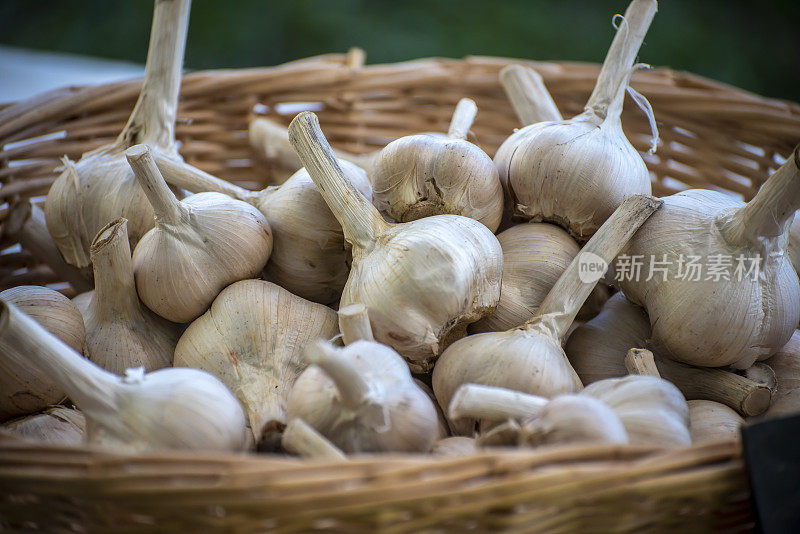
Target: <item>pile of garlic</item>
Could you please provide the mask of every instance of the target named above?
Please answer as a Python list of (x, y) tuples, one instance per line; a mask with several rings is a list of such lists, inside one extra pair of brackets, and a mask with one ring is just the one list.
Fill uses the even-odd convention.
[[(661, 199), (650, 196), (650, 179), (644, 162), (622, 133), (620, 116), (635, 58), (656, 11), (656, 0), (633, 0), (624, 15), (584, 113), (564, 121), (537, 72), (519, 65), (504, 68), (499, 78), (523, 127), (510, 135), (493, 160), (467, 135), (479, 109), (469, 97), (456, 104), (448, 133), (420, 133), (399, 139), (363, 157), (332, 150), (314, 113), (301, 112), (287, 128), (257, 118), (249, 129), (254, 149), (278, 156), (296, 172), (282, 184), (254, 193), (188, 165), (178, 155), (174, 131), (190, 0), (156, 0), (144, 85), (132, 116), (116, 142), (65, 164), (48, 195), (44, 212), (25, 202), (12, 207), (7, 225), (14, 238), (82, 293), (71, 300), (46, 287), (21, 286), (0, 293), (0, 434), (73, 446), (81, 443), (137, 452), (158, 450), (261, 451), (340, 461), (357, 453), (410, 452), (444, 455), (469, 454), (486, 447), (532, 447), (595, 443), (675, 447), (736, 438), (745, 418), (800, 413), (800, 285), (787, 253), (788, 227), (800, 205), (800, 154), (796, 150), (746, 205), (713, 191), (691, 190)], [(689, 282), (672, 275), (669, 282), (621, 279), (617, 293), (596, 314), (586, 301), (609, 292), (603, 272), (624, 254), (668, 260), (679, 254), (706, 257), (723, 254), (759, 256), (760, 276), (753, 279)]]

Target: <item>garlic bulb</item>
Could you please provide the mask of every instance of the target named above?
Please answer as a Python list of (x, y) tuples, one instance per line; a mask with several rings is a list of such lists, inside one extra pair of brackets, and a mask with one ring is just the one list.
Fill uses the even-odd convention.
[(144, 81), (139, 98), (128, 122), (114, 143), (84, 154), (76, 164), (64, 158), (64, 170), (48, 192), (45, 210), (48, 229), (67, 263), (79, 267), (87, 267), (90, 261), (89, 248), (94, 236), (110, 221), (123, 216), (129, 220), (129, 235), (132, 250), (138, 241), (153, 225), (153, 212), (126, 161), (124, 152), (127, 148), (140, 143), (147, 143), (166, 157), (180, 161), (174, 137), (174, 129), (190, 6), (190, 0), (156, 0)]
[(479, 452), (474, 438), (459, 436), (453, 436), (437, 440), (431, 448), (431, 454), (438, 456), (451, 456), (470, 455)]
[[(641, 308), (627, 301), (620, 292), (611, 298), (598, 316), (575, 329), (564, 347), (570, 362), (585, 385), (606, 378), (626, 376), (625, 357), (630, 349), (645, 346), (650, 338), (650, 324), (646, 314)], [(660, 376), (676, 385), (686, 399), (704, 399), (722, 403), (745, 415), (756, 415), (765, 411), (769, 406), (773, 388), (766, 384), (720, 369), (699, 368), (676, 362), (657, 354), (655, 361)]]
[(282, 435), (281, 442), (284, 449), (288, 452), (305, 458), (335, 460), (342, 460), (346, 459), (344, 453), (313, 428), (300, 418), (296, 418), (289, 421)]
[[(244, 189), (198, 170), (175, 164), (169, 160), (156, 156), (156, 161), (166, 181), (172, 185), (195, 193), (211, 191), (225, 194), (253, 205), (262, 213), (268, 222), (273, 236), (272, 252), (264, 270), (265, 277), (300, 297), (327, 305), (339, 300), (349, 272), (350, 253), (345, 243), (341, 226), (329, 208), (305, 169), (299, 170), (281, 185), (256, 192)], [(341, 167), (348, 180), (371, 202), (372, 189), (365, 172), (356, 165), (340, 160)], [(284, 128), (284, 136), (289, 139)]]
[(305, 360), (312, 365), (301, 374), (291, 391), (286, 411), (289, 419), (300, 417), (346, 453), (395, 451), (424, 452), (429, 450), (437, 437), (438, 428), (436, 410), (428, 395), (415, 384), (402, 357), (388, 346), (373, 341), (358, 340), (340, 349), (327, 341), (319, 340), (306, 346)]
[[(271, 120), (263, 118), (255, 118), (249, 125), (249, 138), (251, 146), (262, 156), (275, 162), (280, 166), (293, 171), (297, 171), (303, 167), (289, 140), (288, 133), (286, 127)], [(348, 162), (364, 169), (370, 169), (379, 151), (360, 155), (334, 149), (334, 153), (341, 163)]]
[(458, 103), (447, 134), (426, 133), (402, 137), (391, 142), (379, 153), (370, 172), (374, 188), (375, 202), (381, 213), (393, 221), (408, 222), (438, 214), (454, 214), (469, 217), (482, 223), (493, 232), (497, 230), (503, 214), (503, 194), (497, 171), (490, 157), (478, 147), (465, 139), (477, 112), (477, 107), (471, 99), (463, 98)]
[(156, 226), (142, 237), (133, 254), (134, 270), (137, 290), (142, 301), (155, 313), (173, 322), (190, 322), (205, 312), (222, 289), (236, 281), (257, 277), (269, 258), (272, 246), (272, 237), (269, 225), (263, 215), (251, 205), (214, 192), (196, 194), (180, 202), (169, 189), (153, 159), (150, 150), (144, 144), (128, 148), (126, 155), (156, 214)]
[(580, 249), (576, 242), (563, 230), (557, 226), (545, 223), (528, 223), (515, 226), (504, 231), (497, 235), (503, 254), (503, 267), (500, 296), (497, 307), (492, 314), (470, 325), (470, 332), (486, 332), (507, 330), (523, 323), (532, 317), (552, 287), (578, 253)]
[(448, 416), (452, 422), (464, 419), (477, 420), (487, 423), (511, 420), (511, 424), (501, 425), (480, 434), (475, 443), (480, 446), (496, 446), (503, 445), (532, 446), (544, 444), (572, 443), (585, 442), (624, 443), (628, 441), (625, 429), (619, 419), (609, 408), (593, 398), (571, 394), (559, 395), (550, 399), (496, 387), (464, 383), (455, 393), (448, 409)]
[(800, 388), (800, 330), (795, 330), (788, 342), (781, 348), (770, 358), (764, 362), (773, 370), (776, 376), (778, 391), (785, 391)]
[(524, 127), (540, 122), (549, 121), (559, 121), (563, 119), (551, 95), (544, 85), (542, 77), (534, 69), (520, 65), (508, 65), (501, 70), (499, 77), (501, 85), (506, 93), (517, 116)]
[(792, 264), (796, 272), (800, 274), (800, 217), (796, 212), (789, 226), (788, 233), (787, 253)]
[(222, 383), (210, 374), (199, 370), (183, 368), (168, 368), (145, 374), (141, 368), (128, 370), (123, 378), (106, 371), (81, 356), (41, 327), (32, 319), (4, 300), (0, 300), (0, 353), (5, 361), (13, 366), (28, 359), (62, 388), (87, 418), (88, 441), (110, 448), (137, 451), (172, 449), (223, 451), (243, 450), (246, 445), (246, 418), (238, 401)]
[(1, 429), (23, 438), (35, 441), (64, 445), (78, 445), (83, 442), (86, 431), (86, 419), (80, 411), (60, 406), (54, 406), (38, 414), (7, 422), (0, 427)]
[(672, 447), (685, 446), (691, 443), (689, 428), (689, 414), (686, 400), (675, 385), (657, 376), (651, 353), (634, 349), (626, 358), (626, 364), (635, 362), (638, 357), (649, 355), (650, 360), (636, 368), (628, 364), (628, 369), (632, 371), (653, 373), (656, 375), (643, 375), (633, 374), (626, 377), (601, 380), (588, 385), (583, 389), (582, 394), (594, 397), (608, 405), (619, 417), (627, 432), (632, 445), (652, 445), (660, 447)]
[[(617, 275), (622, 290), (631, 301), (646, 308), (653, 328), (652, 339), (670, 358), (694, 365), (711, 367), (730, 366), (739, 369), (750, 367), (755, 361), (767, 358), (788, 342), (800, 319), (800, 286), (797, 275), (785, 255), (786, 229), (800, 203), (800, 154), (796, 148), (792, 157), (771, 176), (747, 205), (724, 193), (698, 189), (685, 191), (663, 198), (664, 207), (647, 222), (631, 241), (625, 252), (632, 266), (634, 258), (640, 258), (642, 276), (635, 276), (634, 270), (620, 271), (620, 259), (617, 263)], [(652, 278), (643, 274), (653, 272)]]
[(311, 177), (342, 226), (346, 240), (352, 245), (353, 263), (339, 306), (360, 302), (367, 306), (375, 339), (392, 347), (405, 358), (414, 372), (428, 372), (434, 360), (449, 343), (464, 336), (467, 325), (491, 312), (499, 300), (502, 253), (497, 239), (486, 227), (470, 218), (453, 215), (437, 215), (408, 223), (392, 224), (385, 222), (378, 212), (346, 179), (322, 133), (315, 114), (306, 112), (295, 117), (289, 128), (290, 138)]
[(69, 283), (76, 292), (83, 292), (93, 289), (90, 278), (84, 271), (67, 264), (55, 244), (46, 225), (44, 211), (36, 205), (32, 204), (27, 200), (22, 200), (10, 210), (4, 226), (4, 233), (10, 239), (19, 243), (23, 250), (29, 251), (36, 259), (45, 264), (61, 279)]
[(86, 357), (101, 367), (115, 374), (124, 374), (128, 368), (142, 367), (148, 372), (171, 366), (175, 347), (181, 334), (181, 326), (167, 321), (146, 308), (139, 299), (135, 286), (133, 265), (127, 232), (127, 220), (117, 218), (99, 232), (91, 246), (90, 251), (96, 286), (94, 291), (77, 296), (74, 301), (81, 311), (86, 329)]
[[(20, 286), (0, 292), (0, 298), (13, 304), (76, 351), (83, 352), (86, 334), (81, 314), (73, 303), (59, 292), (40, 286)], [(8, 366), (0, 359), (0, 421), (16, 416), (34, 413), (60, 401), (65, 397), (64, 391), (52, 380), (41, 374), (30, 358), (17, 362), (12, 366)]]
[(575, 237), (585, 239), (592, 235), (626, 197), (636, 194), (649, 194), (651, 190), (649, 173), (641, 157), (623, 134), (620, 119), (623, 101), (634, 61), (657, 7), (655, 0), (632, 0), (607, 55), (593, 92), (583, 113), (569, 120), (536, 123), (525, 127), (512, 134), (498, 149), (494, 161), (514, 215), (516, 219), (554, 222), (564, 227)]
[(706, 400), (689, 400), (687, 403), (689, 410), (691, 442), (696, 445), (720, 441), (738, 440), (740, 436), (740, 429), (745, 421), (734, 410), (722, 404)]
[[(647, 217), (659, 208), (660, 200), (647, 196), (638, 196), (627, 199), (573, 260), (552, 288), (534, 317), (524, 324), (508, 331), (476, 334), (455, 342), (442, 354), (433, 371), (433, 389), (441, 405), (449, 405), (453, 394), (460, 385), (466, 383), (493, 385), (549, 398), (559, 394), (575, 392), (581, 389), (582, 385), (562, 349), (562, 340), (579, 310), (610, 262)], [(471, 424), (462, 422), (456, 429), (451, 423), (451, 430), (462, 434), (469, 431)]]
[(325, 306), (307, 301), (272, 283), (260, 280), (243, 280), (226, 287), (214, 301), (210, 309), (191, 324), (181, 337), (175, 349), (175, 365), (201, 369), (215, 375), (235, 394), (246, 410), (255, 440), (262, 448), (273, 449), (278, 445), (281, 432), (287, 423), (285, 412), (288, 394), (296, 379), (305, 367), (301, 354), (302, 348), (316, 338), (330, 338), (338, 334), (336, 313)]

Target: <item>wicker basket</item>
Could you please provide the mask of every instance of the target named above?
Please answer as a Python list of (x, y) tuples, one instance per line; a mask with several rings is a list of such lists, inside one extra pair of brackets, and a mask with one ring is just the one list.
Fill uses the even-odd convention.
[[(465, 531), (542, 532), (738, 532), (752, 529), (748, 486), (738, 443), (726, 443), (669, 451), (628, 446), (567, 447), (486, 453), (454, 458), (406, 455), (366, 456), (340, 463), (303, 461), (276, 456), (231, 455), (201, 456), (185, 454), (129, 455), (88, 449), (35, 445), (0, 437), (0, 530), (52, 532), (268, 532), (461, 532)], [(429, 59), (389, 65), (362, 66), (350, 56), (327, 55), (271, 68), (193, 73), (184, 77), (177, 130), (184, 159), (197, 167), (254, 189), (278, 179), (282, 172), (270, 162), (256, 158), (247, 141), (247, 124), (254, 114), (267, 114), (287, 124), (298, 107), (284, 114), (286, 103), (301, 102), (318, 111), (324, 131), (336, 147), (359, 153), (370, 151), (403, 134), (445, 129), (455, 102), (467, 95), (476, 101), (480, 110), (473, 131), (478, 143), (491, 154), (518, 123), (498, 83), (498, 71), (514, 60), (480, 57), (459, 60)], [(693, 75), (658, 69), (634, 75), (632, 85), (649, 99), (655, 111), (663, 143), (655, 156), (645, 155), (657, 194), (665, 195), (687, 187), (709, 187), (750, 198), (782, 156), (786, 157), (800, 137), (800, 105), (764, 98)], [(24, 198), (44, 199), (62, 155), (73, 157), (112, 140), (123, 126), (138, 95), (140, 80), (93, 87), (61, 89), (0, 109), (1, 231), (10, 206)], [(539, 70), (565, 117), (581, 111), (598, 74), (598, 65), (526, 62)], [(52, 284), (69, 294), (72, 290), (2, 232), (1, 285)], [(649, 126), (644, 115), (629, 101), (622, 119), (629, 139), (642, 151), (649, 146)]]

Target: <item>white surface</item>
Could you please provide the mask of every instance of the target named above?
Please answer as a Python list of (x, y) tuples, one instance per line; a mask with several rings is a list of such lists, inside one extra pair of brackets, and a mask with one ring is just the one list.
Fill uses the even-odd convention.
[(0, 103), (4, 103), (22, 100), (43, 92), (65, 86), (98, 84), (140, 77), (144, 74), (144, 67), (133, 63), (95, 58), (71, 54), (35, 51), (5, 46), (0, 46)]

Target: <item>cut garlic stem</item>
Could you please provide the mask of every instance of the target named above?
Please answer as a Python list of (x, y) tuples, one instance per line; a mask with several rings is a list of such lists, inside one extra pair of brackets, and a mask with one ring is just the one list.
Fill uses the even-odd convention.
[(546, 398), (498, 387), (473, 384), (464, 384), (458, 388), (451, 401), (448, 410), (448, 417), (451, 421), (467, 417), (478, 420), (501, 421), (508, 419), (520, 419), (535, 416), (550, 401)]
[(477, 107), (474, 101), (468, 98), (462, 98), (458, 103), (451, 119), (447, 136), (456, 139), (466, 139), (469, 131), (474, 121), (477, 114)]
[(325, 437), (308, 424), (302, 418), (295, 418), (289, 421), (282, 435), (282, 439), (281, 444), (286, 451), (304, 458), (314, 459), (335, 460), (346, 460), (346, 455)]
[(653, 0), (633, 0), (628, 7), (608, 51), (594, 89), (586, 105), (586, 110), (592, 112), (601, 120), (605, 119), (614, 100), (619, 98), (619, 93), (624, 91), (633, 64), (657, 10), (657, 2)]
[(500, 81), (510, 101), (513, 108), (523, 127), (540, 122), (564, 120), (545, 85), (541, 76), (534, 69), (520, 65), (510, 65), (500, 70)]
[(596, 285), (602, 273), (595, 278), (581, 274), (581, 270), (593, 266), (609, 265), (638, 229), (661, 205), (662, 201), (654, 197), (646, 195), (635, 195), (625, 200), (591, 238), (553, 286), (534, 317), (519, 328), (526, 329), (539, 328), (549, 333), (552, 338), (562, 340), (583, 304)]
[(366, 306), (359, 303), (355, 303), (346, 306), (338, 310), (338, 318), (340, 330), (342, 334), (344, 344), (348, 345), (356, 341), (361, 340), (374, 341), (373, 334)]
[(318, 340), (307, 345), (304, 354), (305, 361), (310, 365), (317, 365), (332, 379), (337, 388), (342, 404), (350, 410), (356, 411), (369, 401), (372, 395), (370, 386), (363, 378), (351, 361), (343, 357), (337, 348), (328, 343)]
[(661, 375), (656, 365), (653, 353), (647, 349), (631, 348), (626, 355), (624, 363), (627, 371), (631, 374), (656, 377), (661, 379)]
[(136, 145), (125, 150), (126, 157), (137, 179), (154, 210), (157, 224), (178, 224), (189, 218), (189, 210), (183, 206), (165, 182), (157, 166), (150, 150), (146, 145)]
[[(171, 185), (195, 193), (212, 191), (225, 194), (235, 199), (255, 204), (260, 193), (248, 190), (216, 177), (201, 170), (178, 162), (161, 154), (157, 153), (153, 155), (157, 166), (166, 181)], [(275, 188), (266, 188), (270, 190)]]

